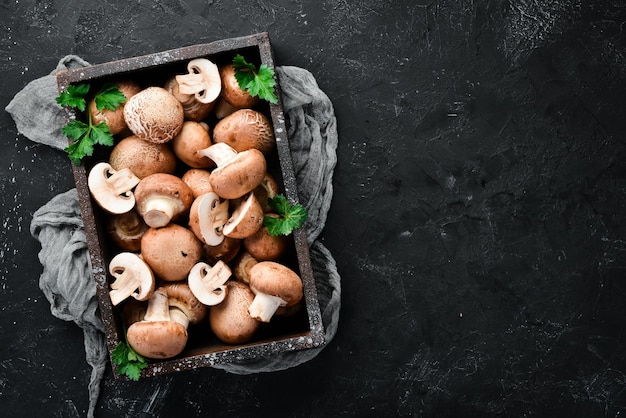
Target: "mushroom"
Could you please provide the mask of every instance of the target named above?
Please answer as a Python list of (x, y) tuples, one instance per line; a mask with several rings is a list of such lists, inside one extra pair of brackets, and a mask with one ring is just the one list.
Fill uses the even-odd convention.
[(200, 262), (195, 265), (189, 273), (187, 282), (191, 291), (200, 302), (207, 306), (213, 306), (219, 304), (224, 300), (227, 291), (225, 283), (231, 277), (231, 269), (222, 261), (218, 261), (213, 267), (204, 262)]
[(135, 210), (131, 210), (125, 213), (112, 215), (106, 218), (106, 228), (108, 236), (116, 246), (124, 250), (134, 252), (140, 251), (141, 239), (143, 235), (149, 227)]
[(203, 194), (213, 191), (209, 180), (211, 173), (208, 169), (195, 168), (191, 168), (184, 172), (181, 178), (190, 188), (195, 198)]
[(186, 279), (189, 272), (194, 265), (202, 259), (203, 253), (202, 244), (190, 230), (180, 225), (173, 223), (161, 228), (150, 228), (144, 235), (141, 242), (141, 255), (146, 262), (152, 269), (154, 274), (159, 278), (166, 281), (178, 281)]
[(246, 108), (238, 110), (218, 121), (213, 130), (213, 140), (216, 144), (221, 142), (226, 143), (239, 152), (252, 148), (260, 150), (263, 154), (268, 155), (270, 151), (274, 148), (276, 142), (272, 125), (268, 118), (263, 114), (255, 110)]
[(136, 176), (128, 169), (124, 169), (117, 171), (112, 168), (110, 164), (103, 162), (99, 162), (90, 171), (88, 177), (88, 187), (92, 196), (99, 206), (109, 213), (116, 214), (124, 213), (130, 211), (135, 205), (135, 197), (132, 191), (138, 184), (140, 179)]
[(228, 209), (229, 205), (228, 201), (221, 199), (216, 193), (210, 192), (202, 195), (195, 199), (192, 204), (189, 213), (189, 226), (192, 231), (203, 243), (213, 246), (219, 245), (224, 239), (223, 228), (229, 218)]
[(227, 285), (226, 298), (220, 303), (209, 308), (209, 321), (210, 327), (214, 334), (222, 341), (228, 344), (242, 344), (251, 340), (260, 326), (260, 322), (253, 319), (248, 312), (250, 306), (254, 298), (254, 295), (248, 286), (238, 281), (228, 280)]
[(178, 82), (176, 80), (176, 75), (167, 80), (164, 86), (164, 89), (174, 96), (181, 104), (183, 108), (184, 118), (185, 120), (200, 121), (206, 118), (214, 108), (215, 102), (207, 103), (203, 103), (197, 100), (193, 94), (182, 94), (180, 91)]
[(198, 58), (190, 61), (187, 66), (188, 74), (180, 75), (175, 76), (181, 94), (190, 95), (194, 95), (195, 99), (200, 102), (206, 104), (214, 102), (219, 96), (221, 91), (222, 85), (221, 79), (218, 67), (212, 62), (205, 58)]
[[(124, 117), (124, 103), (113, 110), (106, 108), (98, 110), (95, 98), (90, 100), (89, 105), (89, 111), (91, 115), (92, 124), (97, 125), (103, 122), (107, 125), (112, 135), (119, 134), (128, 128)], [(136, 82), (128, 80), (125, 80), (113, 83), (126, 98), (126, 101), (140, 91), (141, 91), (141, 87)]]
[(131, 296), (135, 299), (141, 301), (147, 300), (153, 292), (155, 287), (155, 281), (154, 276), (149, 266), (143, 261), (139, 255), (131, 252), (121, 252), (112, 258), (109, 264), (109, 272), (115, 279), (110, 285), (111, 289), (109, 294), (112, 304), (115, 306), (126, 299)]
[(233, 212), (224, 225), (223, 234), (228, 237), (242, 239), (249, 237), (259, 230), (263, 224), (264, 214), (253, 192), (249, 192), (248, 195), (238, 200), (238, 202)]
[(164, 143), (169, 141), (175, 137), (181, 129), (184, 121), (184, 115), (182, 104), (171, 94), (161, 87), (151, 86), (141, 91), (130, 98), (124, 107), (124, 114), (125, 120), (129, 128), (134, 134), (147, 141), (157, 143)]
[(264, 155), (258, 149), (252, 149), (241, 152), (237, 152), (227, 144), (223, 143), (216, 143), (199, 152), (213, 160), (218, 166), (211, 172), (210, 181), (213, 191), (225, 199), (236, 199), (255, 189), (262, 181), (265, 175), (267, 166)]
[(261, 100), (256, 96), (252, 96), (248, 91), (241, 88), (235, 76), (235, 70), (232, 64), (228, 64), (220, 67), (220, 73), (222, 84), (222, 90), (220, 98), (215, 106), (214, 113), (217, 118), (221, 119), (238, 109), (254, 107)]
[(204, 123), (192, 121), (185, 121), (181, 130), (171, 141), (173, 152), (179, 159), (190, 167), (195, 168), (211, 168), (215, 166), (215, 162), (198, 152), (199, 151), (208, 148), (212, 143), (208, 130), (208, 126)]
[(193, 194), (187, 185), (178, 177), (174, 175), (165, 173), (154, 173), (142, 179), (137, 186), (134, 193), (137, 204), (137, 211), (143, 218), (146, 223), (151, 227), (156, 228), (164, 226), (173, 221), (175, 221), (187, 214), (193, 202)]
[(187, 327), (190, 324), (198, 324), (204, 320), (208, 312), (208, 307), (194, 295), (188, 283), (184, 282), (170, 282), (159, 286), (166, 291), (169, 299), (170, 314), (175, 316), (174, 309), (178, 310), (184, 314), (184, 318), (177, 317), (173, 318)]
[(109, 164), (116, 170), (120, 170), (128, 167), (135, 175), (141, 179), (155, 173), (159, 172), (173, 174), (176, 168), (176, 156), (168, 144), (157, 144), (146, 141), (135, 135), (131, 135), (118, 142), (112, 149), (109, 158)]
[(165, 359), (177, 356), (184, 350), (188, 340), (188, 334), (186, 326), (174, 320), (170, 314), (169, 297), (165, 289), (158, 288), (152, 295), (148, 301), (146, 312), (142, 320), (134, 322), (128, 327), (126, 337), (129, 345), (139, 354), (147, 358), (154, 359)]
[(273, 211), (272, 210), (268, 203), (268, 200), (275, 197), (280, 193), (280, 189), (278, 184), (274, 177), (270, 173), (266, 173), (263, 179), (259, 185), (253, 191), (262, 208), (265, 213)]
[[(256, 259), (260, 261), (273, 260), (278, 260), (283, 257), (287, 250), (289, 242), (289, 236), (285, 235), (271, 235), (266, 225), (262, 225), (255, 233), (245, 238), (243, 241), (244, 248)], [(265, 216), (278, 216), (274, 214), (265, 214)]]
[(213, 264), (220, 260), (226, 263), (230, 263), (237, 255), (241, 247), (242, 240), (240, 239), (224, 236), (223, 241), (219, 244), (214, 246), (210, 245), (204, 245), (204, 257), (209, 263)]
[(276, 311), (281, 306), (286, 307), (293, 306), (300, 302), (303, 296), (303, 287), (302, 282), (298, 274), (286, 266), (273, 261), (261, 261), (250, 268), (249, 275), (249, 285), (255, 296), (254, 300), (249, 309), (249, 312), (252, 317), (262, 322), (269, 322)]
[(242, 282), (249, 285), (249, 275), (250, 269), (259, 262), (248, 252), (244, 250), (237, 257), (233, 264), (233, 274), (237, 280)]

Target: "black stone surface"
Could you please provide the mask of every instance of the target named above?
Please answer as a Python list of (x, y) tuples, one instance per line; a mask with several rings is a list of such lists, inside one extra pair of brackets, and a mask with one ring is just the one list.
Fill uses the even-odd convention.
[[(297, 65), (311, 71), (335, 105), (340, 137), (332, 206), (322, 240), (337, 259), (343, 290), (340, 326), (334, 341), (315, 359), (301, 367), (269, 374), (238, 376), (210, 368), (132, 382), (118, 382), (108, 370), (97, 410), (97, 416), (427, 416), (520, 416), (614, 417), (626, 413), (625, 307), (626, 293), (626, 171), (624, 139), (626, 135), (626, 4), (617, 0), (579, 1), (484, 0), (354, 1), (91, 1), (13, 0), (0, 2), (2, 107), (28, 82), (52, 71), (60, 57), (73, 52), (94, 64), (204, 42), (265, 31), (270, 32), (277, 65)], [(27, 231), (34, 211), (58, 193), (73, 187), (69, 160), (61, 153), (33, 143), (19, 134), (9, 114), (0, 114), (1, 149), (0, 238), (0, 403), (9, 416), (85, 417), (90, 367), (85, 363), (81, 329), (53, 317), (39, 287), (38, 244)]]

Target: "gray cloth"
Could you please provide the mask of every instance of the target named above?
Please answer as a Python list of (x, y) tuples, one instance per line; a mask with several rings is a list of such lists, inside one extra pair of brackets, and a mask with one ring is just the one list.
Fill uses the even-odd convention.
[[(339, 317), (341, 292), (340, 279), (332, 254), (317, 239), (323, 228), (332, 197), (332, 177), (336, 161), (336, 150), (338, 138), (333, 107), (329, 99), (320, 89), (310, 72), (296, 67), (277, 67), (277, 76), (283, 91), (282, 99), (289, 126), (290, 143), (301, 203), (308, 209), (310, 216), (305, 226), (311, 250), (312, 264), (325, 330), (326, 345), (332, 340), (337, 330)], [(89, 391), (90, 402), (88, 416), (94, 415), (108, 356), (100, 317), (97, 308), (95, 285), (91, 275), (86, 243), (78, 206), (76, 190), (72, 189), (56, 196), (34, 213), (31, 225), (31, 235), (42, 243), (39, 259), (44, 268), (40, 278), (40, 287), (51, 305), (51, 312), (55, 317), (74, 322), (84, 330), (86, 358), (92, 369)], [(61, 107), (54, 102), (58, 94), (54, 73), (65, 68), (77, 68), (89, 64), (78, 57), (69, 55), (63, 58), (51, 74), (33, 81), (17, 94), (6, 108), (13, 118), (20, 133), (35, 142), (45, 144), (60, 150), (67, 146), (67, 139), (60, 130), (64, 123)], [(237, 375), (282, 370), (299, 365), (317, 356), (324, 346), (315, 349), (285, 353), (278, 356), (233, 364), (223, 364), (214, 366)]]

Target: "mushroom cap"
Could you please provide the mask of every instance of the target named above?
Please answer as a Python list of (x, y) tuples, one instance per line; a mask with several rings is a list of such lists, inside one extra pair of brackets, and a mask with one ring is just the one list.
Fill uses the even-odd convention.
[(233, 263), (233, 274), (237, 280), (244, 283), (249, 284), (249, 274), (251, 267), (259, 262), (248, 252), (244, 250), (237, 256)]
[(284, 265), (273, 261), (261, 261), (251, 267), (249, 272), (250, 288), (255, 293), (261, 293), (280, 298), (285, 302), (284, 306), (291, 306), (297, 304), (303, 298), (303, 288), (302, 281), (296, 272)]
[(260, 112), (252, 109), (245, 108), (236, 111), (218, 121), (213, 130), (213, 141), (216, 143), (221, 142), (226, 143), (239, 152), (254, 148), (260, 150), (263, 154), (268, 155), (275, 145), (275, 138), (272, 124), (266, 116)]
[(166, 281), (178, 281), (186, 279), (189, 272), (194, 265), (201, 260), (203, 253), (202, 244), (190, 230), (177, 224), (173, 223), (161, 228), (151, 228), (144, 234), (141, 244), (141, 254), (144, 259), (152, 269), (155, 275), (159, 278)]
[(212, 143), (206, 124), (193, 121), (185, 121), (180, 132), (172, 139), (171, 143), (174, 154), (182, 161), (190, 167), (195, 168), (211, 168), (215, 166), (214, 161), (199, 153), (198, 151), (208, 148)]
[(232, 280), (227, 281), (227, 293), (225, 298), (220, 304), (210, 307), (209, 312), (209, 321), (210, 327), (214, 334), (222, 341), (228, 344), (241, 344), (250, 341), (259, 327), (260, 323), (252, 318), (249, 314), (248, 309), (254, 298), (254, 294), (246, 284)]
[(129, 326), (127, 330), (127, 339), (130, 346), (138, 353), (146, 358), (155, 359), (164, 359), (174, 357), (183, 351), (188, 341), (188, 333), (186, 328), (180, 323), (173, 321), (138, 321)]
[[(128, 128), (124, 117), (124, 112), (123, 110), (125, 103), (113, 110), (105, 108), (103, 109), (97, 109), (95, 99), (91, 99), (89, 103), (89, 111), (90, 111), (93, 124), (97, 125), (103, 122), (107, 124), (111, 133), (114, 135), (118, 134)], [(114, 83), (122, 94), (123, 93), (127, 100), (142, 90), (138, 83), (130, 80), (123, 80)]]
[(167, 80), (163, 88), (175, 97), (180, 102), (183, 107), (184, 119), (194, 121), (200, 121), (208, 117), (208, 116), (215, 106), (215, 102), (206, 103), (202, 103), (197, 100), (193, 94), (184, 94), (180, 92), (179, 85), (174, 76)]
[(221, 98), (226, 101), (235, 108), (249, 108), (254, 106), (259, 103), (260, 99), (256, 96), (252, 96), (248, 91), (241, 89), (235, 75), (235, 70), (232, 64), (228, 64), (220, 67), (220, 74), (222, 82), (222, 87)]
[(210, 245), (204, 245), (204, 257), (209, 263), (213, 264), (220, 260), (226, 263), (230, 263), (237, 255), (242, 245), (242, 241), (243, 240), (225, 236), (220, 244), (214, 246)]
[(142, 139), (136, 135), (131, 135), (118, 142), (112, 149), (109, 158), (109, 164), (116, 170), (120, 170), (124, 168), (129, 168), (135, 175), (141, 179), (155, 173), (159, 172), (173, 174), (176, 168), (176, 156), (168, 144), (158, 144), (149, 142)]
[(164, 143), (169, 141), (175, 137), (182, 127), (184, 120), (184, 114), (182, 105), (175, 97), (162, 87), (151, 86), (141, 91), (130, 98), (126, 103), (124, 107), (124, 114), (125, 120), (129, 128), (134, 134), (147, 141), (157, 143)]
[(208, 169), (194, 168), (190, 168), (182, 175), (181, 179), (188, 185), (192, 192), (195, 198), (203, 194), (213, 191), (209, 180), (211, 173)]
[(124, 250), (129, 251), (136, 252), (140, 251), (141, 239), (144, 233), (149, 228), (140, 215), (135, 210), (131, 210), (125, 213), (109, 215), (106, 219), (106, 228), (108, 236), (116, 246)]
[(193, 233), (205, 244), (214, 246), (220, 244), (224, 239), (223, 229), (225, 223), (229, 220), (228, 205), (228, 201), (222, 200), (216, 193), (210, 192), (197, 197), (193, 202), (189, 211), (189, 226)]
[[(285, 235), (270, 235), (268, 229), (265, 225), (262, 225), (257, 232), (245, 238), (243, 241), (244, 248), (256, 259), (260, 261), (274, 260), (278, 260), (283, 257), (287, 250), (289, 245), (289, 236)], [(267, 214), (264, 216), (271, 216)]]
[(169, 306), (178, 308), (186, 315), (190, 324), (198, 324), (205, 318), (208, 312), (207, 306), (200, 301), (194, 294), (188, 284), (184, 282), (171, 282), (161, 285), (161, 288), (165, 290), (169, 299)]
[(223, 234), (228, 237), (242, 239), (249, 237), (258, 231), (263, 224), (264, 216), (262, 209), (253, 193), (251, 192), (246, 196), (239, 200), (235, 209), (230, 217), (224, 225)]
[(112, 214), (120, 214), (132, 210), (135, 205), (136, 200), (132, 190), (138, 185), (140, 179), (132, 173), (129, 169), (115, 170), (108, 163), (100, 162), (93, 166), (88, 175), (88, 188), (91, 195), (101, 208)]
[[(250, 149), (242, 152), (236, 153), (223, 164), (218, 161), (218, 167), (211, 172), (210, 181), (213, 191), (225, 199), (236, 199), (255, 189), (263, 180), (266, 173), (267, 165), (264, 155), (258, 149)], [(213, 151), (221, 152), (221, 148), (230, 147), (226, 144), (222, 143), (217, 143), (204, 150), (211, 159)]]
[(152, 227), (161, 227), (166, 225), (172, 221), (176, 220), (187, 214), (194, 200), (192, 191), (189, 188), (180, 178), (174, 175), (165, 173), (156, 173), (143, 178), (135, 188), (136, 210), (143, 217), (146, 224)]

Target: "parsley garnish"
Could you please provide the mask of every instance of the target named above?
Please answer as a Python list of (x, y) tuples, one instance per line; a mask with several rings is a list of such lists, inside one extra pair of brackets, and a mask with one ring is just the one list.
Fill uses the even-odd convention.
[(126, 342), (120, 342), (113, 351), (111, 355), (113, 362), (118, 366), (117, 370), (120, 375), (125, 375), (135, 381), (139, 380), (141, 371), (148, 366), (146, 359), (142, 356), (134, 351), (130, 345)]
[[(98, 144), (106, 146), (112, 146), (115, 142), (107, 124), (102, 122), (97, 125), (92, 124), (91, 112), (88, 112), (88, 124), (77, 119), (67, 123), (61, 130), (72, 142), (65, 150), (74, 164), (79, 165), (83, 157), (92, 155), (94, 145)], [(84, 83), (76, 85), (69, 85), (66, 90), (59, 95), (56, 99), (57, 103), (62, 106), (75, 108), (80, 111), (85, 111), (86, 107), (86, 98), (90, 88), (89, 84)], [(126, 97), (118, 88), (116, 84), (105, 84), (101, 90), (95, 95), (94, 99), (98, 110), (108, 109), (114, 110), (126, 101)]]
[(274, 78), (274, 70), (265, 64), (263, 64), (257, 69), (255, 65), (247, 62), (241, 54), (237, 54), (233, 60), (233, 67), (235, 70), (235, 76), (241, 89), (246, 90), (253, 96), (257, 96), (262, 99), (274, 104), (278, 102), (274, 89), (276, 82)]
[(270, 235), (289, 235), (293, 230), (302, 226), (308, 217), (308, 212), (304, 207), (298, 204), (292, 205), (288, 202), (287, 198), (282, 194), (278, 194), (273, 198), (268, 199), (268, 204), (275, 212), (278, 216), (277, 217), (267, 216), (264, 217), (264, 224), (267, 228)]

